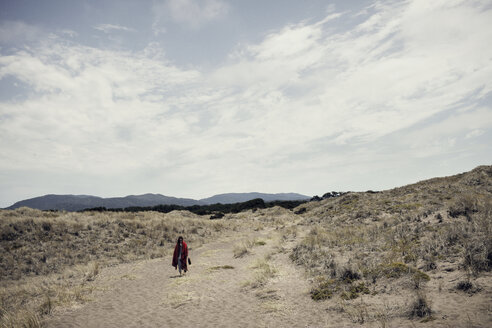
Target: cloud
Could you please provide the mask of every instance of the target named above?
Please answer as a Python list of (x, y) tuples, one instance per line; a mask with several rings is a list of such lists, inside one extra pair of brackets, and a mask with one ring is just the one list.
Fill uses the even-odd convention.
[(94, 29), (101, 31), (105, 33), (110, 33), (114, 31), (135, 31), (134, 29), (119, 25), (109, 24), (100, 24), (95, 26), (94, 25)]
[[(0, 79), (10, 76), (33, 88), (26, 100), (0, 102), (1, 159), (0, 169), (6, 172), (19, 170), (77, 175), (92, 176), (94, 189), (111, 190), (101, 183), (126, 178), (121, 194), (153, 190), (191, 197), (197, 194), (205, 196), (212, 190), (219, 192), (256, 190), (268, 192), (290, 191), (323, 193), (329, 189), (383, 188), (410, 182), (426, 168), (456, 162), (457, 154), (473, 163), (492, 161), (490, 144), (485, 141), (492, 132), (490, 95), (492, 90), (492, 45), (492, 11), (485, 2), (447, 1), (441, 2), (406, 1), (386, 3), (379, 2), (361, 13), (329, 13), (320, 20), (289, 24), (266, 34), (260, 42), (239, 45), (226, 61), (213, 70), (177, 68), (165, 55), (165, 49), (155, 42), (141, 51), (102, 50), (52, 38), (34, 47), (14, 49), (0, 57)], [(217, 19), (227, 12), (217, 1), (199, 2), (161, 2), (176, 22), (192, 27)], [(340, 21), (356, 23), (348, 29), (339, 29)]]
[(191, 85), (200, 79), (200, 73), (192, 70), (181, 70), (156, 57), (152, 50), (133, 54), (60, 43), (54, 43), (36, 48), (31, 51), (25, 50), (0, 58), (0, 77), (12, 76), (33, 88), (28, 100), (17, 103), (0, 103), (0, 129), (4, 136), (0, 142), (5, 151), (0, 166), (3, 170), (36, 167), (48, 170), (77, 170), (103, 174), (112, 171), (122, 171), (144, 163), (148, 164), (152, 158), (153, 148), (158, 147), (164, 154), (172, 145), (172, 140), (188, 132), (187, 119), (183, 116), (167, 113), (183, 92), (182, 87)]
[(475, 138), (484, 134), (484, 130), (479, 129), (475, 129), (466, 134), (465, 139)]
[[(410, 126), (449, 109), (462, 100), (470, 97), (480, 99), (491, 92), (492, 84), (487, 77), (492, 73), (492, 68), (489, 60), (492, 48), (485, 40), (492, 38), (490, 23), (492, 16), (490, 9), (461, 2), (452, 5), (428, 6), (424, 2), (414, 1), (409, 4), (402, 2), (390, 6), (378, 5), (376, 12), (369, 14), (362, 23), (347, 31), (333, 34), (330, 22), (292, 25), (270, 34), (259, 44), (247, 46), (234, 58), (234, 62), (217, 70), (212, 79), (218, 84), (231, 84), (251, 92), (259, 86), (265, 95), (276, 93), (278, 99), (284, 99), (276, 105), (269, 103), (268, 112), (273, 113), (278, 112), (278, 117), (270, 117), (277, 122), (292, 119), (287, 125), (294, 126), (296, 121), (310, 125), (310, 129), (293, 129), (300, 132), (296, 136), (307, 142), (319, 136), (334, 135), (333, 141), (343, 143), (360, 138), (369, 141)], [(248, 98), (254, 103), (251, 107), (266, 108), (257, 103), (261, 96)], [(473, 24), (448, 24), (462, 19)], [(303, 108), (304, 118), (299, 118), (298, 108)], [(243, 108), (247, 106), (241, 98)]]
[(64, 29), (60, 31), (61, 34), (62, 32), (62, 34), (67, 36), (71, 38), (73, 38), (79, 35), (78, 34), (78, 33), (72, 30), (68, 29)]
[(162, 24), (169, 19), (176, 23), (192, 28), (198, 28), (210, 22), (224, 17), (229, 12), (229, 5), (225, 2), (221, 0), (205, 0), (201, 1), (193, 0), (168, 0), (155, 2), (153, 8), (155, 18), (153, 26), (155, 34), (162, 33), (161, 29), (163, 29)]

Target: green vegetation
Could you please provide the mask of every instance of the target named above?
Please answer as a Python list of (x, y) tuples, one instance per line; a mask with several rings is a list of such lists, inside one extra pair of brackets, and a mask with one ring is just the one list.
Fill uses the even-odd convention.
[(177, 205), (160, 205), (149, 207), (133, 207), (110, 209), (103, 207), (92, 208), (83, 210), (82, 212), (90, 211), (107, 212), (142, 212), (151, 211), (164, 213), (168, 213), (174, 211), (181, 211), (185, 210), (198, 215), (212, 215), (211, 219), (220, 219), (227, 213), (237, 213), (248, 210), (251, 210), (255, 211), (259, 209), (270, 208), (277, 206), (288, 209), (292, 209), (308, 201), (279, 201), (265, 202), (260, 198), (249, 200), (249, 201), (238, 203), (226, 204), (216, 203), (218, 204), (204, 205), (183, 206)]
[(363, 294), (371, 294), (369, 289), (364, 282), (355, 282), (360, 278), (357, 276), (351, 278), (343, 276), (337, 279), (327, 279), (322, 277), (318, 279), (316, 286), (311, 289), (310, 293), (313, 300), (318, 301), (329, 299), (338, 294), (342, 299), (347, 300), (352, 300), (357, 298)]
[(324, 280), (323, 278), (323, 280), (319, 282), (317, 286), (311, 289), (310, 293), (313, 300), (318, 301), (328, 299), (332, 297), (335, 293), (339, 291), (339, 284), (334, 279)]
[(370, 294), (369, 290), (366, 286), (364, 282), (361, 282), (357, 284), (351, 284), (348, 290), (349, 291), (346, 291), (341, 294), (341, 298), (346, 300), (350, 300), (358, 298), (361, 294)]

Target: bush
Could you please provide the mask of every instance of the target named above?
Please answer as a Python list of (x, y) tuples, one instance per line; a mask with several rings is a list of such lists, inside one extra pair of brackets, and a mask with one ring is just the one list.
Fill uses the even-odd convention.
[(478, 203), (477, 198), (470, 195), (465, 195), (458, 199), (449, 207), (448, 212), (449, 216), (455, 218), (462, 216), (466, 216), (468, 219), (472, 213), (476, 213), (478, 210)]
[(469, 269), (475, 274), (473, 275), (477, 275), (482, 271), (489, 271), (492, 267), (492, 241), (481, 238), (476, 238), (465, 245), (463, 264), (465, 269)]
[(224, 213), (219, 212), (217, 213), (216, 213), (210, 217), (211, 220), (218, 219), (220, 219), (224, 217)]
[(458, 283), (456, 287), (458, 290), (467, 291), (472, 289), (473, 288), (473, 284), (470, 281), (466, 280), (467, 281), (462, 281)]
[(350, 269), (345, 269), (341, 276), (341, 280), (342, 280), (347, 283), (352, 283), (352, 281), (357, 280), (358, 280), (361, 278), (359, 274), (357, 272), (353, 271)]
[(412, 278), (415, 288), (418, 289), (421, 287), (422, 283), (429, 281), (430, 279), (429, 275), (428, 275), (425, 273), (418, 270), (415, 270), (413, 275)]
[(410, 313), (410, 317), (418, 317), (420, 318), (429, 317), (432, 315), (432, 311), (430, 303), (426, 295), (422, 292), (418, 292), (415, 300), (412, 305)]
[(324, 280), (320, 281), (318, 285), (315, 287), (311, 289), (310, 293), (313, 300), (318, 301), (329, 299), (339, 290), (339, 286), (338, 285), (334, 279), (330, 279), (328, 280)]
[(341, 294), (341, 298), (346, 300), (350, 300), (358, 298), (361, 294), (370, 294), (369, 290), (366, 286), (364, 282), (362, 282), (358, 284), (352, 284), (349, 289), (349, 290)]
[(294, 212), (295, 214), (299, 215), (304, 213), (308, 210), (304, 207), (303, 207), (299, 209)]
[(402, 276), (411, 272), (411, 270), (406, 264), (399, 262), (394, 262), (387, 265), (383, 265), (382, 268), (383, 275), (388, 278), (398, 278)]

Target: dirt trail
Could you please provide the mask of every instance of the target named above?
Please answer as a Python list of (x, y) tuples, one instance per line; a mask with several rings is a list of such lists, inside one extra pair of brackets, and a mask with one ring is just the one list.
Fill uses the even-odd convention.
[[(94, 300), (78, 308), (70, 309), (65, 312), (54, 315), (47, 323), (48, 328), (91, 327), (167, 327), (185, 325), (193, 327), (316, 327), (329, 325), (344, 326), (341, 322), (329, 318), (322, 305), (311, 301), (309, 295), (309, 285), (300, 267), (296, 267), (288, 258), (289, 250), (294, 246), (295, 240), (282, 240), (280, 234), (271, 228), (256, 232), (239, 232), (212, 243), (206, 244), (195, 250), (191, 247), (190, 256), (193, 262), (186, 276), (180, 277), (170, 264), (171, 259), (167, 258), (136, 262), (102, 270), (95, 283), (106, 290), (94, 294)], [(266, 257), (269, 265), (276, 270), (276, 275), (257, 287), (246, 286), (248, 281), (255, 281), (255, 271), (251, 266)], [(233, 248), (242, 241), (252, 240), (256, 238), (265, 242), (251, 246), (250, 253), (234, 259)]]

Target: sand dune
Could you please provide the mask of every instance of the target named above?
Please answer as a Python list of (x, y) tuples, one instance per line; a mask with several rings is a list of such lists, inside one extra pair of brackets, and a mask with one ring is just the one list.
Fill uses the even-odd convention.
[[(193, 262), (188, 273), (180, 277), (170, 264), (170, 258), (143, 261), (105, 269), (99, 276), (96, 283), (100, 286), (104, 286), (107, 290), (94, 295), (95, 300), (79, 308), (69, 309), (57, 314), (46, 323), (48, 327), (158, 327), (186, 325), (194, 327), (246, 327), (315, 326), (328, 323), (322, 304), (312, 302), (309, 295), (309, 286), (300, 267), (296, 267), (288, 258), (288, 249), (293, 246), (293, 240), (280, 244), (278, 240), (279, 236), (271, 229), (240, 237), (246, 242), (255, 239), (266, 242), (252, 247), (250, 253), (240, 258), (234, 258), (233, 250), (238, 241), (237, 236), (231, 236), (189, 252)], [(273, 277), (259, 286), (253, 286), (257, 273), (253, 266), (259, 261), (265, 261), (265, 257), (269, 258), (268, 263), (275, 272)], [(340, 325), (341, 321), (333, 320), (331, 324)]]
[[(296, 238), (285, 239), (285, 235), (271, 227), (261, 231), (237, 232), (195, 249), (191, 244), (190, 256), (193, 262), (187, 275), (179, 276), (170, 263), (170, 257), (142, 261), (105, 268), (94, 282), (99, 291), (93, 294), (93, 301), (78, 307), (58, 311), (47, 320), (46, 326), (50, 328), (90, 327), (173, 327), (184, 325), (195, 327), (412, 327), (420, 326), (427, 327), (486, 327), (490, 322), (490, 291), (478, 299), (456, 294), (453, 298), (435, 293), (431, 296), (437, 301), (436, 310), (441, 313), (454, 313), (462, 304), (466, 304), (467, 312), (476, 308), (481, 317), (471, 317), (468, 322), (456, 321), (458, 316), (442, 316), (430, 322), (413, 321), (392, 311), (401, 307), (402, 299), (408, 299), (404, 291), (397, 286), (388, 286), (394, 289), (391, 294), (378, 300), (373, 297), (372, 308), (364, 302), (364, 296), (352, 303), (316, 302), (312, 300), (309, 293), (311, 286), (303, 268), (294, 264), (289, 258), (289, 253), (304, 232), (299, 230)], [(234, 248), (249, 243), (249, 252), (236, 259)], [(377, 313), (367, 313), (377, 308), (377, 304), (386, 309), (385, 318), (377, 320)], [(356, 322), (362, 316), (373, 317), (366, 322)], [(273, 273), (265, 275), (262, 269), (266, 265)], [(489, 276), (483, 278), (484, 283), (491, 281)], [(483, 311), (483, 306), (489, 306), (489, 311)]]
[[(209, 220), (184, 211), (165, 214), (153, 213), (95, 213), (83, 214), (47, 213), (26, 209), (2, 212), (2, 246), (8, 250), (1, 267), (6, 277), (0, 287), (0, 327), (167, 327), (185, 325), (196, 327), (492, 327), (491, 217), (492, 209), (492, 168), (487, 166), (456, 176), (433, 179), (383, 192), (350, 193), (302, 205), (292, 211), (278, 207), (245, 211), (226, 215), (220, 220)], [(180, 277), (171, 265), (170, 254), (177, 234), (183, 234), (188, 242), (193, 263), (186, 276)], [(99, 260), (75, 267), (72, 262), (95, 259)], [(27, 270), (33, 274), (24, 277), (20, 276)]]

